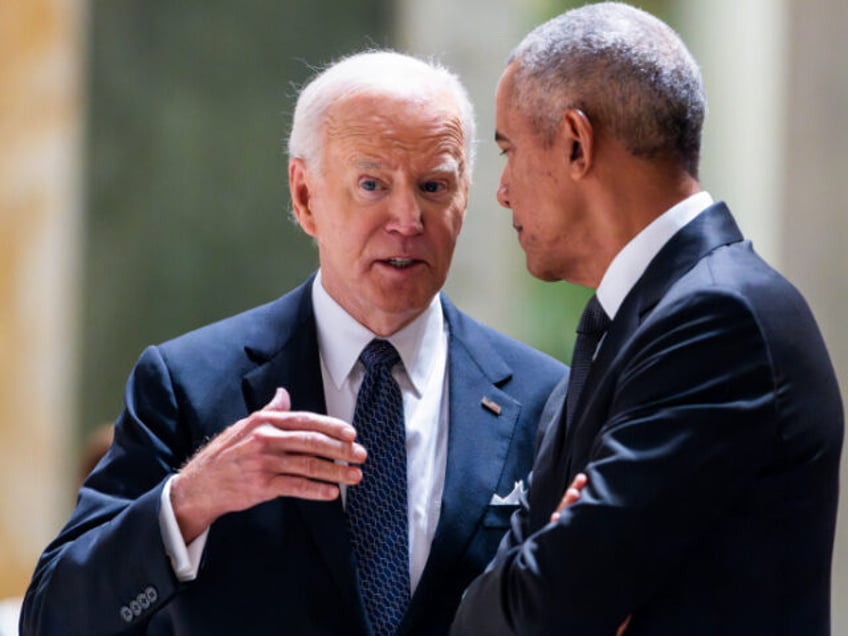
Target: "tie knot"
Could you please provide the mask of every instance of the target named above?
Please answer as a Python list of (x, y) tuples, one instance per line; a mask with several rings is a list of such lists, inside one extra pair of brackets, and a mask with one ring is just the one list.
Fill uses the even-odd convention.
[(582, 314), (576, 330), (579, 334), (595, 334), (606, 331), (611, 321), (598, 300), (596, 295), (593, 295), (587, 304)]
[(400, 361), (399, 355), (396, 349), (389, 341), (381, 339), (373, 339), (363, 350), (360, 355), (360, 359), (368, 371), (382, 366), (390, 369)]

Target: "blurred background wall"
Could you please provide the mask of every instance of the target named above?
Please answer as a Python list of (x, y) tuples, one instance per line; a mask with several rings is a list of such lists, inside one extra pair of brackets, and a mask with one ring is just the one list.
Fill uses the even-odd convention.
[[(289, 220), (284, 144), (296, 88), (319, 66), (363, 47), (388, 45), (442, 60), (462, 75), (479, 111), (478, 161), (469, 212), (447, 288), (454, 300), (475, 316), (568, 361), (573, 329), (588, 291), (563, 283), (545, 285), (529, 277), (507, 213), (493, 200), (501, 163), (493, 143), (493, 91), (507, 54), (529, 28), (575, 3), (552, 0), (242, 0), (238, 5), (220, 0), (1, 0), (0, 9), (0, 233), (0, 597), (22, 593), (37, 556), (69, 514), (77, 484), (76, 466), (86, 434), (119, 414), (126, 375), (143, 347), (278, 296), (303, 278), (317, 263), (312, 245)], [(841, 0), (646, 0), (640, 5), (666, 19), (683, 34), (703, 68), (710, 104), (704, 142), (703, 184), (715, 197), (727, 200), (757, 248), (803, 290), (819, 319), (845, 391), (848, 386), (848, 342), (839, 331), (848, 320), (845, 237), (848, 221), (837, 192), (848, 169), (848, 45), (842, 35), (848, 26), (848, 5)], [(843, 493), (834, 568), (834, 634), (848, 633), (848, 500)]]
[(85, 166), (82, 158), (83, 80), (85, 63), (83, 34), (86, 8), (82, 0), (1, 0), (0, 5), (0, 597), (21, 593), (31, 573), (35, 558), (58, 527), (72, 500), (69, 479), (78, 432), (79, 350), (78, 315), (83, 236), (82, 174)]

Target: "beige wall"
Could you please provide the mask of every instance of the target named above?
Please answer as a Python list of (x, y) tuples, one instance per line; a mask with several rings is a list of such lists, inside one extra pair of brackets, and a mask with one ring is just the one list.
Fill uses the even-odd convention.
[(0, 193), (0, 489), (0, 597), (20, 594), (28, 583), (36, 558), (69, 512), (74, 484), (67, 465), (74, 423), (74, 349), (80, 226), (80, 177), (82, 36), (83, 0), (1, 0), (0, 5)]
[[(782, 194), (786, 197), (781, 222), (783, 229), (782, 254), (786, 272), (807, 296), (820, 324), (840, 381), (844, 404), (848, 403), (848, 339), (844, 330), (848, 322), (848, 211), (844, 199), (848, 169), (848, 40), (845, 36), (848, 25), (848, 4), (843, 0), (807, 0), (790, 2), (787, 72), (787, 113), (785, 133), (781, 136), (785, 158)], [(843, 445), (840, 503), (833, 571), (833, 635), (848, 634), (848, 456)]]

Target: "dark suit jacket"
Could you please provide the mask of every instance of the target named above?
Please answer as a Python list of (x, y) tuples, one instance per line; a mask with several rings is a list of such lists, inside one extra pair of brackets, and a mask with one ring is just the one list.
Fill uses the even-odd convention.
[[(528, 497), (488, 572), (471, 586), (458, 612), (453, 634), (611, 635), (628, 614), (633, 617), (625, 636), (780, 636), (817, 636), (829, 633), (830, 572), (837, 500), (839, 458), (843, 431), (842, 405), (832, 366), (812, 315), (798, 292), (754, 253), (723, 204), (715, 204), (677, 233), (655, 258), (624, 301), (599, 349), (569, 430), (556, 414), (535, 461)], [(557, 524), (547, 522), (568, 483), (579, 470), (588, 473), (589, 485), (578, 502), (566, 510)]]
[[(293, 409), (326, 412), (309, 282), (281, 299), (144, 351), (127, 384), (126, 409), (116, 424), (115, 445), (84, 485), (71, 520), (41, 557), (25, 600), (22, 616), (23, 634), (281, 634), (304, 635), (367, 633), (341, 504), (282, 498), (218, 519), (211, 527), (199, 575), (192, 583), (178, 583), (163, 548), (158, 521), (162, 484), (208, 439), (269, 401), (278, 385), (289, 389)], [(441, 515), (428, 561), (400, 631), (405, 634), (446, 634), (463, 589), (493, 556), (515, 507), (489, 505), (494, 493), (505, 495), (529, 472), (539, 417), (549, 392), (566, 371), (561, 364), (470, 319), (441, 298), (449, 330), (449, 433), (446, 478)], [(480, 405), (485, 396), (501, 407), (498, 415)]]

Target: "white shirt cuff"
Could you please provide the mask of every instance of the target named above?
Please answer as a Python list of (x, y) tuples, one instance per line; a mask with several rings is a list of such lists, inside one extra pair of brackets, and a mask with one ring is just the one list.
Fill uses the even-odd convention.
[(209, 529), (208, 527), (195, 539), (187, 546), (184, 541), (177, 522), (170, 498), (171, 485), (174, 477), (170, 477), (162, 490), (159, 518), (160, 530), (166, 552), (170, 559), (173, 570), (178, 580), (183, 582), (192, 581), (197, 577), (201, 559), (208, 535)]

